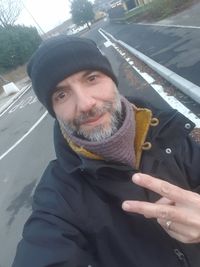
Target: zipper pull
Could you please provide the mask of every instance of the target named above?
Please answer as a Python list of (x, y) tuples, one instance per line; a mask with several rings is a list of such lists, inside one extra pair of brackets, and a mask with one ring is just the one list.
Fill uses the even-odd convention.
[(188, 267), (188, 264), (184, 255), (180, 250), (176, 248), (175, 250), (174, 248), (174, 251), (176, 255), (181, 262), (183, 262), (184, 265), (182, 266), (187, 267)]

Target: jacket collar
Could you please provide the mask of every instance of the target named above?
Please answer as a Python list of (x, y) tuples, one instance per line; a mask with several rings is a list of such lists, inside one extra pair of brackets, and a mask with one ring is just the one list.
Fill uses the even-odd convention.
[[(158, 135), (161, 143), (164, 139), (165, 145), (173, 145), (180, 144), (180, 138), (184, 138), (191, 131), (194, 126), (194, 124), (187, 119), (181, 114), (174, 110), (163, 111), (153, 112), (150, 109), (144, 108), (138, 108), (134, 107), (136, 116), (136, 135), (135, 139), (136, 159), (136, 169), (138, 169), (140, 164), (142, 154), (144, 149), (145, 141), (148, 136), (148, 140), (155, 140)], [(133, 170), (133, 168), (117, 163), (107, 162), (100, 158), (94, 158), (97, 157), (93, 154), (87, 154), (87, 151), (85, 151), (73, 144), (69, 144), (63, 136), (60, 129), (59, 123), (55, 120), (54, 133), (54, 142), (57, 158), (62, 168), (64, 168), (67, 173), (72, 173), (78, 170), (87, 170), (95, 174), (98, 169), (106, 167), (113, 168), (120, 170), (128, 171)], [(186, 128), (185, 125), (190, 122), (191, 127), (190, 129)], [(155, 117), (151, 118), (153, 113)]]
[[(133, 116), (135, 116), (136, 130), (134, 141), (135, 154), (136, 156), (135, 168), (138, 169), (140, 162), (142, 153), (143, 145), (145, 141), (148, 131), (149, 128), (153, 121), (152, 118), (152, 114), (151, 110), (143, 108), (138, 108), (134, 105), (132, 105), (133, 107)], [(103, 158), (77, 145), (68, 138), (64, 130), (61, 128), (62, 135), (63, 135), (68, 144), (75, 153), (81, 156), (95, 160), (103, 160)], [(158, 120), (157, 118), (157, 122), (159, 122)], [(155, 122), (155, 117), (154, 120)]]

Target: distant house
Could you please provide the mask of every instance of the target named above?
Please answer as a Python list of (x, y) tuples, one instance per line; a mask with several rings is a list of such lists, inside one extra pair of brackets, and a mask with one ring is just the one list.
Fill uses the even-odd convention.
[(147, 4), (153, 1), (154, 0), (122, 0), (124, 1), (120, 1), (124, 3), (124, 6), (126, 10), (129, 10), (135, 8), (135, 7)]
[(94, 12), (103, 11), (103, 12), (107, 12), (111, 7), (111, 2), (114, 2), (111, 0), (95, 0), (94, 5), (93, 3), (93, 8)]
[[(122, 13), (126, 10), (129, 10), (134, 8), (138, 6), (147, 4), (153, 1), (154, 0), (95, 0), (93, 5), (93, 9), (94, 11), (97, 15), (101, 14), (101, 11), (104, 12), (110, 13), (110, 11), (113, 7), (117, 12), (121, 14)], [(76, 25), (74, 25), (72, 19), (69, 19), (64, 22), (53, 29), (47, 32), (43, 37), (43, 38), (47, 38), (59, 35), (60, 34), (66, 34), (68, 35), (76, 33), (77, 29)], [(113, 15), (116, 16), (116, 14)]]
[(131, 0), (125, 0), (123, 1), (122, 1), (124, 5), (125, 10), (129, 10), (134, 8), (138, 5), (137, 1)]
[(130, 11), (130, 10), (138, 7), (149, 3), (153, 1), (154, 0), (113, 0), (110, 2), (109, 0), (110, 7), (107, 11), (108, 15), (111, 20), (114, 19), (119, 18), (124, 16), (125, 12)]
[(154, 0), (135, 0), (136, 4), (139, 5), (144, 5), (149, 3), (153, 1)]
[(48, 38), (59, 35), (60, 34), (71, 34), (71, 29), (72, 29), (74, 25), (72, 21), (72, 19), (68, 19), (70, 20), (67, 20), (61, 24), (51, 30), (46, 33), (45, 34), (45, 38)]
[(110, 13), (110, 9), (117, 8), (117, 9), (128, 10), (135, 8), (135, 7), (147, 4), (153, 1), (154, 0), (110, 0), (95, 0), (94, 2), (93, 9), (95, 12), (100, 11), (102, 11)]

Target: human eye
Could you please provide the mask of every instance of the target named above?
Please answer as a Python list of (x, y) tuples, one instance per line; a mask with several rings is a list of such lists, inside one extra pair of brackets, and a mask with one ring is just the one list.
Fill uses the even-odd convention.
[(101, 77), (101, 73), (97, 71), (89, 73), (87, 77), (87, 81), (91, 83), (95, 83), (99, 81)]
[(88, 77), (88, 81), (91, 82), (95, 81), (97, 79), (97, 75), (95, 74), (90, 75)]
[(54, 97), (55, 101), (59, 102), (63, 102), (67, 100), (69, 96), (69, 92), (67, 91), (59, 91), (58, 93), (57, 91)]

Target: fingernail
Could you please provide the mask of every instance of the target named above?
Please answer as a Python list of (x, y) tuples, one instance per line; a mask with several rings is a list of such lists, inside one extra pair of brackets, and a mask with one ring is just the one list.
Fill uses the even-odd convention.
[(127, 202), (124, 202), (122, 205), (123, 210), (127, 210), (126, 211), (130, 210), (131, 207), (130, 206)]
[(140, 180), (140, 175), (141, 174), (137, 173), (133, 175), (132, 180), (134, 182), (139, 182)]

